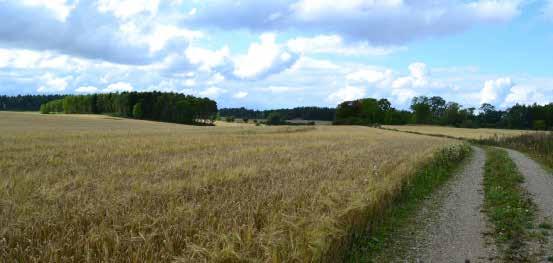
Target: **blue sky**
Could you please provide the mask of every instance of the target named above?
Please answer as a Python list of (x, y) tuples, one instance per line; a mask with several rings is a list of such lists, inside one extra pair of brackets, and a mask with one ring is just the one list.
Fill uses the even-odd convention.
[(0, 94), (82, 94), (106, 92), (161, 90), (208, 97), (217, 100), (220, 107), (244, 106), (261, 109), (300, 106), (334, 106), (342, 101), (366, 97), (388, 98), (396, 107), (406, 108), (414, 95), (439, 95), (468, 107), (487, 102), (505, 108), (517, 103), (547, 103), (553, 100), (553, 0), (454, 0), (446, 1), (424, 0), (289, 0), (275, 1), (239, 0), (0, 0)]

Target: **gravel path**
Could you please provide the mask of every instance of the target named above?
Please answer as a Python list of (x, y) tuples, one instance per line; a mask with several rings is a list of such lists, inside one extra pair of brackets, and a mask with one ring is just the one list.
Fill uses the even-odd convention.
[(507, 149), (510, 156), (517, 166), (519, 170), (525, 178), (525, 186), (532, 196), (539, 209), (545, 216), (553, 219), (553, 176), (542, 168), (539, 164), (519, 152), (513, 150)]
[(393, 247), (394, 251), (387, 252), (386, 258), (380, 258), (378, 262), (384, 261), (393, 262), (491, 262), (496, 256), (496, 250), (492, 240), (484, 235), (490, 232), (485, 215), (481, 211), (484, 201), (483, 186), (484, 166), (486, 158), (483, 150), (473, 146), (474, 153), (464, 168), (455, 175), (449, 183), (430, 197), (414, 219), (415, 223), (407, 229), (398, 230), (399, 242)]
[[(537, 217), (538, 223), (548, 222), (550, 225), (553, 219), (553, 175), (543, 169), (540, 165), (523, 154), (514, 150), (506, 149), (521, 173), (525, 178), (524, 186), (532, 197), (533, 201), (537, 206), (538, 210)], [(548, 242), (543, 242), (540, 247), (541, 251), (536, 252), (539, 257), (538, 261), (543, 262), (547, 262), (547, 256), (553, 256), (553, 237), (550, 232), (548, 236)], [(542, 229), (538, 231), (551, 231), (546, 229)]]

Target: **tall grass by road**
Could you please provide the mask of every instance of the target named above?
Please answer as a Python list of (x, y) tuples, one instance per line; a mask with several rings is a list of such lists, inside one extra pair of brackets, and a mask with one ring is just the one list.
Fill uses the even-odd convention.
[(510, 137), (501, 137), (497, 136), (485, 139), (478, 140), (474, 141), (481, 144), (510, 148), (526, 153), (550, 169), (553, 169), (553, 132), (538, 132), (536, 133), (529, 133), (518, 136)]
[(504, 260), (508, 262), (530, 262), (528, 251), (527, 243), (531, 238), (529, 229), (533, 227), (534, 216), (536, 208), (522, 186), (524, 178), (519, 172), (515, 164), (509, 157), (505, 150), (490, 147), (487, 151), (487, 160), (485, 166), (484, 188), (485, 192), (485, 210), (488, 216), (495, 227), (495, 231), (494, 235), (498, 243), (498, 247), (502, 248)]
[(198, 127), (95, 116), (71, 116), (0, 112), (0, 262), (63, 262), (67, 261), (158, 262), (279, 262), (340, 261), (354, 231), (379, 217), (416, 173), (418, 167), (432, 159), (435, 153), (444, 148), (461, 144), (456, 140), (413, 135), (359, 127), (215, 127)]

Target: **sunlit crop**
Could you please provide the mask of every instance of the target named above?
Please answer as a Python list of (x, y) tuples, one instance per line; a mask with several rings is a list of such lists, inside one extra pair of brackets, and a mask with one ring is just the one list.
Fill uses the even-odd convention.
[(455, 140), (414, 135), (363, 127), (298, 126), (269, 127), (249, 125), (233, 127), (198, 127), (95, 116), (46, 115), (18, 113), (0, 113), (0, 262), (59, 262), (66, 261), (157, 262), (252, 261), (256, 262), (311, 261), (335, 256), (351, 225), (378, 214), (420, 164), (428, 160), (434, 152), (448, 145), (460, 144)]

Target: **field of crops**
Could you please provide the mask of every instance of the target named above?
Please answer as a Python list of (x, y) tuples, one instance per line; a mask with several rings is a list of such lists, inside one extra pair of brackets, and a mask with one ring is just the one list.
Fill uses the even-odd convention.
[(394, 126), (386, 125), (381, 127), (385, 129), (389, 129), (401, 131), (431, 135), (439, 135), (457, 138), (470, 139), (485, 139), (493, 137), (510, 137), (519, 136), (528, 133), (532, 133), (532, 131), (517, 130), (495, 129), (480, 128), (480, 129), (459, 128), (439, 126), (416, 125)]
[(433, 153), (444, 147), (459, 144), (456, 140), (415, 135), (362, 127), (303, 126), (283, 127), (230, 126), (226, 127), (199, 127), (84, 115), (48, 115), (0, 112), (0, 262), (112, 261), (116, 262), (219, 261), (296, 261), (305, 262), (333, 256), (340, 243), (348, 234), (349, 226), (378, 213), (420, 165), (431, 158)]

